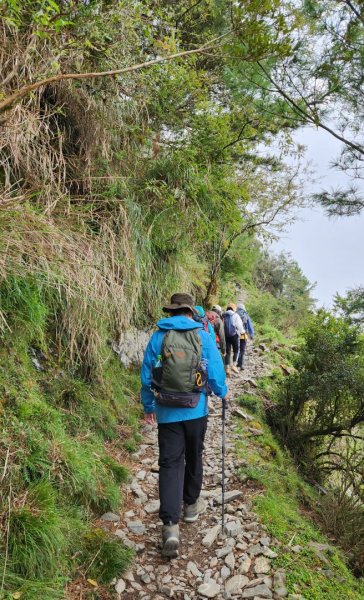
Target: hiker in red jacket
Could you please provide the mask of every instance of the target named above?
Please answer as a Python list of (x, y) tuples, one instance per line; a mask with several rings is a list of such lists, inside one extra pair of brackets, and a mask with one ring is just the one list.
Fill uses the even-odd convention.
[(223, 357), (225, 357), (226, 351), (226, 343), (225, 336), (224, 325), (222, 317), (222, 308), (218, 305), (214, 305), (211, 311), (207, 311), (206, 315), (214, 329), (216, 337), (216, 342), (219, 349)]

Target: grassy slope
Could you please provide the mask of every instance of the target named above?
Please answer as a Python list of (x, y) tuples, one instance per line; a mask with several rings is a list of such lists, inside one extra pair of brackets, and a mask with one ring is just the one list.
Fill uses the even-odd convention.
[[(3, 340), (0, 350), (0, 429), (0, 460), (5, 465), (0, 500), (2, 526), (0, 576), (5, 572), (4, 584), (0, 598), (10, 598), (19, 593), (24, 600), (32, 600), (40, 596), (45, 600), (64, 598), (65, 582), (79, 575), (94, 579), (100, 584), (108, 584), (113, 577), (121, 574), (131, 558), (130, 551), (124, 548), (120, 541), (93, 527), (92, 520), (107, 510), (117, 510), (123, 502), (119, 486), (128, 478), (128, 471), (122, 464), (129, 451), (133, 451), (137, 443), (137, 423), (139, 407), (136, 401), (138, 386), (137, 376), (122, 369), (120, 363), (110, 354), (104, 365), (102, 379), (91, 384), (70, 371), (61, 360), (53, 358), (56, 354), (44, 336), (40, 347), (34, 352), (34, 330), (29, 331), (23, 322), (22, 327), (14, 323), (12, 334)], [(37, 371), (34, 364), (38, 360), (43, 370)]]
[[(262, 491), (255, 496), (254, 507), (271, 536), (277, 540), (278, 558), (273, 561), (274, 568), (285, 568), (287, 575), (288, 589), (290, 593), (301, 593), (306, 600), (340, 600), (344, 598), (360, 600), (364, 597), (364, 583), (356, 579), (347, 568), (345, 558), (339, 550), (333, 547), (320, 558), (314, 550), (309, 547), (310, 542), (331, 543), (321, 532), (310, 517), (309, 507), (314, 505), (316, 500), (314, 491), (300, 477), (290, 458), (273, 436), (265, 420), (263, 398), (269, 394), (270, 378), (261, 378), (256, 395), (247, 394), (238, 399), (245, 412), (254, 417), (254, 427), (262, 430), (262, 435), (255, 437), (246, 432), (245, 423), (241, 418), (237, 417), (238, 432), (242, 435), (236, 443), (236, 453), (247, 465), (241, 469), (241, 475), (255, 481), (262, 486)], [(280, 349), (280, 356), (274, 355), (273, 363), (289, 352)], [(280, 373), (276, 368), (273, 372), (273, 377), (279, 377)], [(291, 549), (300, 545), (301, 549), (298, 553)]]

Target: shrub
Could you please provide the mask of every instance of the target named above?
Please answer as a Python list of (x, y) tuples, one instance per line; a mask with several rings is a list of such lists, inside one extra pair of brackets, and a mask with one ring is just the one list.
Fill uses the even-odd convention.
[(276, 410), (269, 412), (272, 423), (294, 456), (301, 469), (310, 481), (325, 485), (334, 491), (324, 502), (330, 516), (322, 518), (329, 530), (338, 536), (338, 541), (347, 550), (352, 546), (351, 551), (357, 572), (364, 572), (364, 556), (362, 544), (358, 543), (357, 537), (362, 527), (363, 519), (362, 506), (364, 499), (364, 475), (362, 467), (364, 456), (364, 447), (361, 433), (364, 421), (364, 355), (363, 340), (358, 328), (321, 310), (318, 314), (311, 317), (302, 332), (302, 345), (294, 360), (296, 370), (278, 385)]

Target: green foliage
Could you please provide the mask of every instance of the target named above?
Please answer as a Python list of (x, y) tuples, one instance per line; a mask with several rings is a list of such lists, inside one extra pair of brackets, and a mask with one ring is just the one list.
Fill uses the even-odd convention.
[[(309, 600), (320, 600), (325, 597), (335, 600), (340, 600), (344, 597), (359, 600), (364, 592), (363, 584), (351, 574), (342, 555), (332, 547), (327, 556), (329, 564), (323, 562), (310, 546), (311, 542), (326, 543), (328, 542), (309, 518), (305, 516), (307, 506), (317, 506), (317, 498), (315, 493), (298, 475), (290, 457), (281, 447), (267, 426), (258, 416), (264, 410), (255, 405), (252, 411), (254, 418), (259, 420), (263, 435), (250, 438), (242, 420), (238, 416), (235, 429), (239, 435), (236, 442), (236, 452), (245, 466), (241, 468), (241, 475), (257, 482), (263, 489), (255, 491), (253, 503), (254, 509), (259, 515), (268, 532), (280, 544), (277, 548), (278, 558), (273, 559), (273, 569), (283, 568), (286, 572), (288, 592), (302, 595)], [(245, 395), (241, 402), (249, 410), (249, 399)], [(301, 546), (301, 551), (293, 553), (291, 546)]]
[(42, 282), (31, 277), (20, 277), (16, 275), (11, 275), (0, 282), (0, 314), (4, 320), (6, 320), (10, 329), (19, 327), (31, 342), (32, 335), (41, 343), (41, 336), (44, 331), (49, 310), (44, 294), (44, 288), (42, 288)]
[(67, 547), (67, 541), (61, 515), (56, 500), (56, 494), (50, 483), (44, 479), (37, 483), (30, 485), (25, 496), (15, 500), (10, 514), (9, 531), (9, 549), (12, 567), (18, 574), (28, 578), (41, 578), (45, 576), (50, 577), (62, 569), (60, 562), (64, 557)]
[(254, 324), (258, 337), (266, 341), (285, 345), (289, 342), (287, 338), (295, 337), (298, 323), (304, 322), (313, 303), (310, 293), (312, 288), (295, 261), (283, 253), (277, 256), (269, 254), (257, 240), (253, 242), (243, 236), (232, 248), (222, 265), (221, 292), (219, 303), (223, 306), (242, 289), (247, 298), (246, 305)]
[(337, 318), (322, 310), (315, 316), (311, 316), (302, 332), (302, 347), (293, 360), (296, 370), (279, 383), (276, 395), (277, 404), (270, 417), (274, 426), (296, 459), (301, 469), (309, 480), (326, 486), (330, 491), (325, 505), (331, 517), (327, 518), (322, 510), (322, 519), (328, 531), (337, 535), (346, 551), (350, 548), (351, 563), (357, 572), (363, 572), (363, 546), (357, 533), (363, 526), (363, 486), (362, 468), (364, 449), (362, 430), (364, 419), (364, 355), (363, 340), (359, 330), (345, 319)]
[[(27, 273), (45, 290), (46, 305), (60, 349), (87, 372), (99, 368), (105, 359), (103, 338), (130, 324), (145, 325), (157, 316), (163, 299), (178, 288), (197, 291), (209, 301), (217, 294), (222, 262), (240, 235), (246, 239), (272, 220), (275, 210), (279, 214), (299, 201), (297, 187), (282, 159), (265, 161), (275, 168), (262, 168), (263, 159), (253, 151), (261, 141), (269, 141), (279, 131), (249, 102), (250, 84), (244, 89), (244, 102), (236, 98), (220, 56), (210, 56), (170, 62), (120, 78), (51, 86), (40, 93), (40, 105), (31, 103), (29, 109), (34, 118), (25, 118), (26, 127), (17, 143), (7, 140), (0, 154), (8, 209), (1, 214), (0, 230), (14, 232), (1, 238), (0, 249), (5, 255), (2, 279), (21, 278)], [(92, 3), (23, 2), (4, 2), (2, 13), (14, 35), (3, 32), (5, 52), (14, 53), (14, 37), (20, 29), (15, 55), (32, 66), (38, 80), (57, 71), (103, 70), (115, 64), (127, 65), (204, 42), (230, 26), (231, 12), (225, 5), (205, 0), (192, 8), (186, 1), (175, 5), (156, 2), (152, 8), (146, 2)], [(245, 57), (249, 54), (241, 40), (250, 40), (255, 60), (271, 52), (285, 55), (290, 45), (290, 22), (276, 2), (267, 2), (262, 8), (252, 3), (242, 11), (239, 5), (233, 7), (239, 37), (225, 48)], [(14, 195), (25, 192), (27, 201), (20, 208), (11, 202)], [(11, 93), (19, 82), (10, 76), (3, 93)], [(43, 61), (36, 61), (36, 50), (28, 56), (30, 39), (38, 48)], [(100, 322), (97, 333), (93, 328), (95, 318)], [(29, 152), (28, 138), (36, 140)], [(14, 71), (29, 72), (17, 64)], [(262, 18), (256, 19), (256, 10), (262, 10)], [(52, 303), (46, 296), (53, 289)], [(36, 37), (47, 36), (46, 43)], [(88, 106), (86, 124), (84, 106)], [(277, 26), (283, 37), (276, 36)]]
[(262, 406), (260, 398), (258, 396), (251, 394), (245, 394), (238, 398), (238, 403), (243, 407), (248, 409), (252, 413), (262, 418)]
[(361, 196), (357, 188), (352, 186), (347, 189), (339, 189), (328, 192), (326, 191), (313, 195), (314, 200), (321, 204), (329, 217), (342, 216), (348, 217), (360, 214), (364, 207), (364, 200)]
[(350, 323), (362, 326), (364, 322), (364, 288), (360, 286), (349, 290), (345, 296), (335, 295), (334, 302), (334, 311), (339, 314)]
[(124, 572), (129, 565), (133, 557), (133, 552), (129, 549), (124, 547), (120, 540), (111, 534), (101, 529), (93, 529), (85, 534), (82, 543), (82, 551), (78, 558), (81, 568), (85, 569), (87, 575), (98, 582), (107, 584), (115, 577), (117, 577)]
[(280, 393), (278, 413), (281, 417), (282, 431), (286, 439), (295, 438), (295, 445), (298, 437), (306, 444), (312, 439), (338, 434), (351, 430), (364, 420), (362, 401), (364, 380), (362, 343), (358, 329), (352, 326), (346, 321), (336, 318), (322, 310), (316, 315), (311, 317), (302, 333), (303, 345), (300, 354), (293, 360), (297, 371), (286, 379)]
[[(0, 457), (4, 465), (9, 451), (8, 461), (0, 495), (0, 513), (4, 525), (0, 543), (2, 556), (8, 543), (8, 561), (5, 571), (5, 591), (21, 591), (25, 599), (34, 600), (40, 594), (53, 599), (63, 598), (65, 582), (75, 573), (75, 565), (71, 557), (80, 552), (80, 541), (92, 517), (110, 509), (117, 510), (122, 500), (120, 487), (128, 478), (128, 470), (117, 458), (124, 453), (123, 447), (126, 440), (134, 441), (137, 435), (139, 407), (133, 405), (137, 392), (137, 374), (124, 372), (117, 360), (111, 360), (105, 365), (101, 381), (87, 382), (74, 375), (55, 358), (44, 331), (39, 335), (43, 341), (43, 353), (38, 357), (44, 371), (37, 372), (32, 362), (33, 355), (29, 351), (27, 331), (34, 342), (35, 327), (24, 328), (23, 335), (4, 337), (0, 355), (0, 396), (2, 400)], [(126, 564), (130, 554), (119, 543), (115, 550), (109, 542), (110, 553), (115, 551), (115, 569)]]

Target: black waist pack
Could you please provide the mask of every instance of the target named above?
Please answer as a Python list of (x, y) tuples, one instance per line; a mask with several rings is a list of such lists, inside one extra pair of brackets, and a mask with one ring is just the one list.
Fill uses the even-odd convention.
[(155, 398), (158, 405), (167, 407), (180, 408), (195, 408), (198, 404), (201, 396), (199, 392), (195, 393), (171, 392), (165, 392), (159, 391), (155, 393)]

